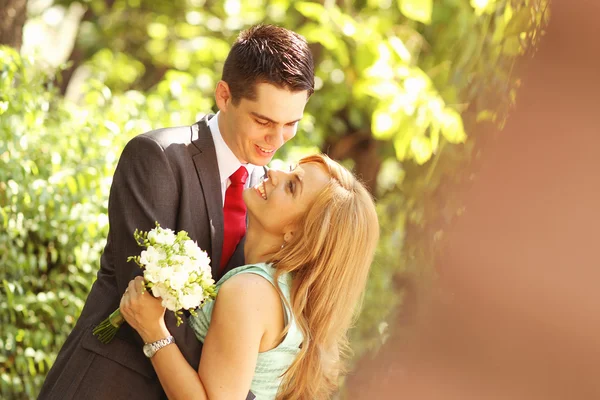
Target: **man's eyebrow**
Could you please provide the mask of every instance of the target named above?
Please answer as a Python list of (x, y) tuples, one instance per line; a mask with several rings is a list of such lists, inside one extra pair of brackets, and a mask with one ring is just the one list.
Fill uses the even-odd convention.
[[(250, 114), (257, 118), (268, 121), (276, 125), (280, 123), (276, 121), (275, 121), (268, 117), (263, 115), (256, 112), (250, 112)], [(299, 119), (285, 123), (286, 125), (289, 124), (293, 124), (298, 122), (302, 119), (300, 117)]]

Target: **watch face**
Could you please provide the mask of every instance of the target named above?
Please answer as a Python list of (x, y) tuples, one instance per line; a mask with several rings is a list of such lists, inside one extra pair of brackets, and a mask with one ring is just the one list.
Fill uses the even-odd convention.
[(149, 358), (151, 358), (154, 354), (155, 352), (152, 345), (150, 344), (145, 344), (143, 347), (143, 351), (145, 355)]

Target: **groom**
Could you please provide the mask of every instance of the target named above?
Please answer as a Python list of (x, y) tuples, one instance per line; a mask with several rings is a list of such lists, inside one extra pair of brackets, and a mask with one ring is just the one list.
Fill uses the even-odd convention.
[[(137, 136), (125, 146), (114, 175), (109, 200), (109, 215), (110, 229), (98, 274), (76, 326), (67, 339), (45, 381), (39, 399), (159, 399), (166, 398), (150, 361), (142, 350), (144, 342), (127, 324), (122, 325), (112, 343), (102, 344), (92, 333), (92, 328), (116, 309), (129, 281), (142, 272), (133, 262), (127, 263), (127, 256), (139, 254), (141, 250), (133, 238), (134, 229), (150, 230), (158, 220), (162, 227), (187, 231), (192, 239), (211, 256), (213, 277), (216, 281), (227, 271), (244, 263), (243, 238), (245, 231), (245, 209), (241, 197), (242, 188), (256, 184), (264, 173), (264, 167), (272, 158), (276, 150), (295, 135), (298, 122), (302, 117), (306, 103), (314, 89), (314, 70), (312, 56), (305, 40), (295, 33), (279, 27), (265, 25), (253, 27), (241, 33), (231, 49), (223, 68), (222, 80), (216, 85), (215, 96), (219, 112), (215, 115), (208, 115), (192, 126), (160, 129)], [(177, 327), (172, 313), (166, 313), (165, 319), (177, 345), (189, 363), (197, 370), (202, 346), (187, 323)], [(154, 344), (158, 348), (166, 342)]]

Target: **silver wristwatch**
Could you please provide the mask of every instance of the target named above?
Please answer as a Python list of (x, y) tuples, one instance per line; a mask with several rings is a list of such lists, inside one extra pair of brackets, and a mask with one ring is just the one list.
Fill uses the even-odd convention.
[(143, 351), (145, 355), (149, 358), (151, 358), (155, 355), (157, 351), (166, 346), (172, 343), (175, 343), (175, 340), (173, 336), (169, 336), (165, 338), (154, 342), (145, 344), (143, 347)]

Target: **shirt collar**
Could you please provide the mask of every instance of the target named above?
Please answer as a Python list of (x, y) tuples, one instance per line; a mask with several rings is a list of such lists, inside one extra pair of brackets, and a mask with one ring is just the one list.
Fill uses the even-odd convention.
[(252, 176), (251, 175), (255, 166), (249, 163), (242, 164), (227, 145), (223, 138), (219, 128), (218, 119), (220, 114), (218, 111), (217, 114), (210, 119), (208, 123), (213, 139), (215, 147), (221, 183), (225, 183), (233, 173), (237, 171), (240, 166), (244, 165), (248, 172), (248, 176)]

